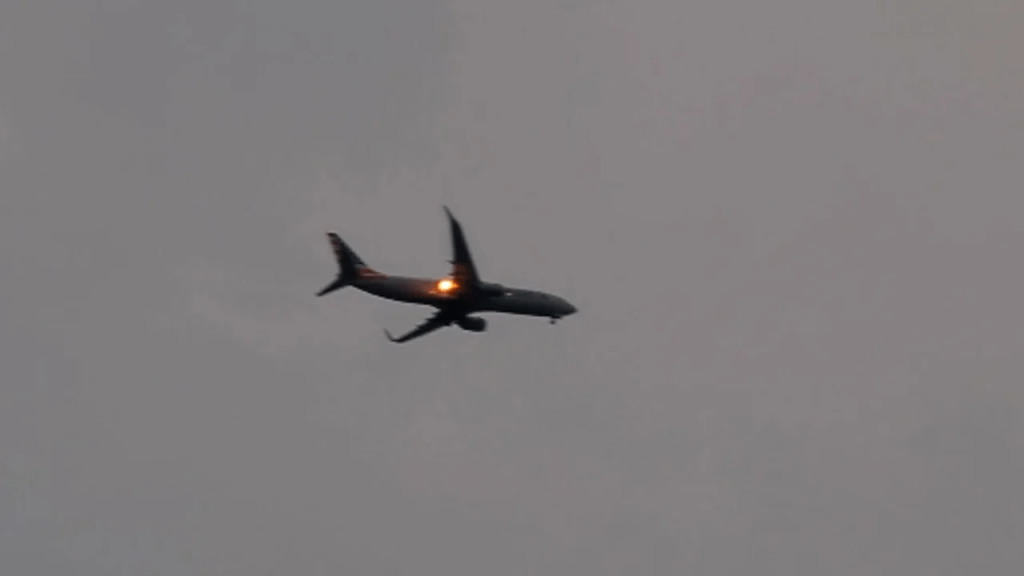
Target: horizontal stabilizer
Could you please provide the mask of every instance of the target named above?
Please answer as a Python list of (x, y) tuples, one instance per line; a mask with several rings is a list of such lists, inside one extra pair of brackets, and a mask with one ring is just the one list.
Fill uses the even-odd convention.
[(336, 280), (325, 287), (317, 293), (317, 296), (320, 297), (344, 287), (348, 285), (348, 282), (343, 278), (340, 275)]

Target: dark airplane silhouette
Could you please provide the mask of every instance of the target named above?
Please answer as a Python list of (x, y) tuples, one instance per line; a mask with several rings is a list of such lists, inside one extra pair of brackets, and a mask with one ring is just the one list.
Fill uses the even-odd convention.
[(404, 302), (429, 305), (437, 308), (437, 312), (409, 333), (396, 339), (385, 329), (386, 336), (393, 342), (404, 342), (452, 324), (469, 331), (480, 332), (486, 330), (486, 320), (469, 314), (484, 312), (497, 312), (513, 314), (546, 317), (553, 323), (562, 317), (575, 313), (577, 309), (563, 298), (544, 292), (508, 287), (480, 280), (473, 262), (460, 224), (445, 205), (444, 210), (449, 219), (453, 248), (452, 273), (447, 277), (439, 279), (415, 278), (386, 275), (372, 269), (335, 233), (326, 233), (340, 267), (337, 279), (319, 292), (318, 297), (347, 286), (384, 298)]

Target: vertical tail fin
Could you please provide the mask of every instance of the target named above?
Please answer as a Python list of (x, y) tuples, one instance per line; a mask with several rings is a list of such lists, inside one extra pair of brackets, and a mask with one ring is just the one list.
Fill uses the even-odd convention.
[(316, 296), (321, 296), (349, 285), (360, 275), (361, 271), (369, 269), (361, 258), (345, 244), (337, 234), (330, 231), (327, 235), (338, 265), (338, 275), (336, 280), (321, 290)]
[(327, 235), (339, 267), (339, 273), (344, 277), (349, 280), (353, 279), (357, 276), (359, 269), (367, 267), (363, 260), (336, 234), (330, 231)]

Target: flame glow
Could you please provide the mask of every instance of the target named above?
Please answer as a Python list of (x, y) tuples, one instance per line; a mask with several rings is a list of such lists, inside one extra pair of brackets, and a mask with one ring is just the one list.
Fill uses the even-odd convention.
[(453, 281), (449, 279), (443, 279), (438, 282), (437, 287), (440, 291), (445, 292), (450, 290), (456, 286)]

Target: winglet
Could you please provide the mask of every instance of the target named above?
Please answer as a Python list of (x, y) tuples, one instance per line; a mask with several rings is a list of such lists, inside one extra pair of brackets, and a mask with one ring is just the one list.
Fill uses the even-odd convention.
[(385, 327), (383, 330), (387, 338), (392, 342), (398, 342), (398, 341)]

